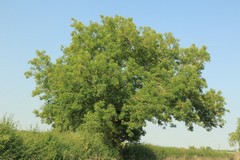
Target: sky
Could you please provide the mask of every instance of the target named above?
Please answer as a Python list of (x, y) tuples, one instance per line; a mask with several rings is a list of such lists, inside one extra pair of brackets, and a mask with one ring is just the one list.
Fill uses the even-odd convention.
[(6, 114), (14, 114), (14, 120), (20, 122), (20, 128), (25, 129), (37, 124), (40, 128), (44, 129), (48, 128), (32, 113), (34, 109), (38, 109), (43, 103), (36, 97), (32, 97), (31, 93), (35, 86), (34, 80), (25, 78), (24, 74), (29, 68), (28, 61), (36, 56), (35, 50), (45, 50), (54, 60), (62, 55), (61, 49), (61, 45), (68, 46), (71, 41), (71, 18), (75, 18), (87, 25), (91, 21), (100, 22), (100, 15), (113, 16), (118, 15), (133, 18), (134, 23), (138, 26), (148, 26), (160, 33), (172, 32), (175, 37), (180, 40), (181, 47), (187, 47), (194, 43), (198, 46), (207, 45), (211, 58), (211, 62), (206, 64), (203, 76), (207, 81), (209, 88), (213, 88), (217, 90), (221, 90), (227, 103), (226, 107), (231, 111), (224, 118), (226, 121), (224, 128), (215, 128), (210, 133), (199, 127), (195, 127), (193, 132), (188, 131), (183, 123), (178, 123), (177, 128), (170, 128), (162, 129), (161, 127), (149, 123), (145, 129), (147, 133), (141, 141), (145, 143), (149, 143), (162, 146), (168, 146), (185, 147), (194, 146), (198, 147), (205, 146), (209, 146), (215, 149), (236, 149), (228, 145), (228, 134), (236, 129), (237, 118), (240, 117), (239, 100), (240, 102), (240, 61), (239, 63), (240, 56), (239, 52), (240, 42), (240, 1), (236, 0), (200, 0), (196, 1), (188, 0), (183, 0), (179, 1), (175, 0), (150, 0), (146, 1), (142, 0), (133, 0), (129, 1), (125, 0), (112, 1), (108, 0), (100, 1), (94, 0), (70, 0), (66, 1), (60, 0), (53, 0), (49, 1), (45, 0), (39, 1), (23, 0), (19, 1), (9, 0), (8, 1), (0, 0), (0, 117)]

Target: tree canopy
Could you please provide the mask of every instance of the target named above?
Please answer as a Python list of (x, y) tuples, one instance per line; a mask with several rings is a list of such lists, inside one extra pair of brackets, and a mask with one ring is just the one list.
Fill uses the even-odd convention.
[(240, 150), (240, 118), (238, 118), (236, 131), (235, 132), (231, 132), (229, 135), (229, 142), (230, 146), (234, 146), (238, 145), (239, 147), (239, 152)]
[(174, 127), (174, 121), (183, 121), (189, 130), (193, 130), (193, 125), (196, 124), (210, 131), (213, 127), (224, 126), (223, 116), (227, 110), (224, 107), (225, 101), (220, 92), (213, 89), (208, 89), (206, 81), (202, 76), (202, 72), (204, 69), (205, 63), (210, 61), (210, 56), (205, 45), (199, 48), (195, 45), (185, 48), (180, 47), (179, 42), (171, 33), (162, 34), (148, 27), (137, 27), (131, 18), (124, 18), (120, 16), (110, 17), (101, 16), (101, 23), (91, 22), (88, 26), (74, 19), (73, 21), (72, 41), (70, 45), (62, 48), (63, 55), (54, 62), (52, 62), (50, 56), (43, 51), (37, 51), (37, 56), (29, 61), (31, 68), (25, 74), (27, 78), (32, 77), (35, 79), (36, 87), (32, 94), (39, 97), (45, 103), (40, 109), (35, 111), (35, 114), (41, 118), (44, 123), (51, 124), (53, 128), (63, 131), (69, 130), (74, 131), (82, 129), (86, 129), (100, 133), (106, 136), (113, 146), (125, 141), (132, 142), (138, 141), (141, 135), (145, 134), (144, 128), (147, 121), (152, 122), (161, 126), (165, 126), (169, 124)]

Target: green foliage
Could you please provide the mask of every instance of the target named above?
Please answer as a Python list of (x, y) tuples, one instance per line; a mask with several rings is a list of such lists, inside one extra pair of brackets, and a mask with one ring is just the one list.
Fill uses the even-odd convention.
[(166, 157), (165, 156), (165, 155), (161, 153), (161, 156), (156, 157), (158, 156), (152, 151), (154, 150), (152, 150), (145, 145), (135, 144), (131, 144), (127, 146), (123, 149), (122, 153), (123, 157), (123, 159), (130, 160), (155, 160), (159, 159), (160, 160)]
[(61, 155), (62, 151), (61, 140), (59, 139), (51, 133), (45, 132), (47, 133), (33, 132), (26, 132), (22, 131), (21, 136), (22, 136), (24, 140), (24, 144), (26, 147), (25, 153), (26, 153), (28, 159), (37, 159), (39, 160), (48, 158), (49, 159), (62, 159)]
[(103, 144), (101, 135), (96, 134), (92, 135), (90, 134), (77, 132), (75, 133), (68, 132), (60, 133), (55, 131), (47, 132), (24, 131), (20, 131), (19, 134), (24, 140), (24, 144), (25, 148), (24, 152), (27, 156), (24, 158), (30, 159), (34, 159), (38, 160), (45, 159), (67, 160), (84, 159), (92, 159), (96, 158), (103, 159), (113, 159), (118, 157), (118, 152), (112, 148), (107, 145)]
[(238, 143), (239, 149), (240, 152), (240, 118), (238, 118), (237, 127), (235, 132), (231, 132), (229, 135), (229, 144), (232, 146), (236, 146)]
[(203, 159), (209, 158), (209, 159), (213, 158), (214, 159), (231, 159), (233, 158), (233, 154), (226, 151), (218, 151), (214, 150), (209, 147), (202, 147), (198, 149), (194, 147), (192, 147), (189, 149), (182, 148), (168, 147), (164, 147), (156, 146), (148, 144), (143, 145), (141, 144), (132, 144), (128, 146), (123, 150), (124, 155), (124, 159), (133, 160), (164, 160), (168, 158), (171, 159), (178, 159), (176, 158), (188, 160), (193, 159), (197, 157), (203, 157)]
[(110, 145), (105, 144), (103, 140), (103, 136), (99, 134), (90, 134), (86, 132), (65, 132), (49, 131), (41, 132), (37, 129), (33, 129), (28, 131), (17, 130), (15, 121), (14, 123), (11, 117), (5, 117), (0, 121), (0, 160), (18, 160), (22, 159), (24, 160), (28, 159), (35, 160), (43, 160), (41, 159), (50, 160), (67, 160), (90, 159), (101, 159), (106, 160), (111, 159), (111, 160), (119, 158), (118, 151), (114, 148), (108, 146)]
[(102, 17), (101, 23), (92, 22), (87, 26), (73, 19), (73, 23), (72, 42), (68, 47), (62, 48), (64, 54), (54, 62), (51, 61), (50, 56), (43, 51), (37, 51), (37, 57), (29, 61), (31, 68), (25, 74), (27, 78), (31, 77), (35, 78), (36, 86), (32, 96), (38, 96), (45, 102), (43, 107), (35, 112), (45, 123), (50, 124), (56, 129), (63, 131), (70, 131), (87, 130), (92, 129), (93, 133), (100, 136), (104, 144), (118, 148), (121, 148), (121, 144), (127, 142), (136, 142), (140, 140), (141, 135), (145, 134), (144, 128), (147, 120), (162, 126), (170, 124), (174, 127), (173, 120), (184, 121), (189, 130), (193, 130), (193, 123), (210, 130), (214, 127), (223, 126), (224, 124), (223, 116), (227, 110), (224, 108), (225, 102), (220, 91), (216, 91), (212, 89), (207, 90), (207, 84), (202, 75), (205, 63), (209, 61), (210, 57), (205, 46), (199, 48), (194, 45), (187, 48), (181, 48), (177, 39), (175, 39), (171, 33), (161, 34), (148, 27), (138, 29), (130, 18), (127, 19), (119, 16), (113, 17)]
[(9, 159), (18, 160), (23, 158), (24, 156), (23, 152), (24, 150), (23, 142), (22, 138), (18, 135), (17, 136), (16, 126), (14, 122), (13, 121), (11, 115), (10, 117), (4, 116), (0, 121), (0, 159)]
[(96, 158), (103, 159), (117, 159), (119, 156), (118, 150), (110, 145), (107, 144), (110, 142), (106, 143), (106, 139), (104, 139), (104, 135), (100, 133), (90, 134), (87, 132), (80, 132), (81, 140), (78, 142), (82, 144), (81, 148), (82, 154), (83, 159), (92, 159)]
[(168, 158), (174, 159), (179, 158), (190, 159), (194, 157), (207, 157), (219, 159), (224, 158), (230, 158), (234, 155), (223, 151), (217, 151), (213, 150), (209, 147), (197, 149), (193, 147), (189, 149), (169, 147), (162, 147), (146, 144), (142, 144), (126, 143), (122, 149), (120, 155), (116, 148), (112, 147), (110, 142), (105, 137), (104, 133), (95, 133), (94, 127), (87, 132), (84, 127), (80, 132), (68, 132), (48, 131), (42, 132), (37, 129), (26, 131), (16, 130), (16, 124), (11, 117), (8, 118), (4, 117), (0, 122), (0, 159), (7, 160), (23, 160), (27, 159), (36, 160), (73, 160), (88, 159), (111, 160), (117, 159), (136, 160), (162, 160)]

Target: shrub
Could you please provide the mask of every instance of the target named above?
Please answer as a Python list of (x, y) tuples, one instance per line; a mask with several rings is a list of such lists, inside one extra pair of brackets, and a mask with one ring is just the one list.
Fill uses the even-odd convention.
[[(150, 149), (146, 146), (145, 145), (137, 144), (130, 144), (128, 145), (124, 148), (122, 152), (123, 158), (123, 159), (132, 160), (156, 160), (157, 158), (155, 153)], [(161, 158), (165, 158), (165, 157), (163, 154)], [(159, 160), (161, 160), (160, 158)]]
[(60, 139), (50, 132), (45, 132), (25, 131), (20, 131), (19, 134), (21, 134), (22, 138), (24, 139), (25, 151), (24, 151), (27, 158), (28, 159), (40, 160), (43, 159), (62, 159), (62, 155), (61, 157), (62, 151), (62, 147)]
[(0, 159), (24, 159), (24, 150), (23, 141), (21, 137), (17, 135), (16, 125), (12, 120), (12, 116), (8, 117), (8, 119), (5, 115), (0, 121)]
[(24, 144), (26, 147), (25, 152), (27, 159), (32, 159), (36, 160), (45, 159), (67, 160), (88, 159), (115, 159), (118, 155), (115, 149), (113, 149), (104, 144), (101, 134), (91, 134), (84, 132), (66, 132), (50, 131), (46, 132), (32, 131), (19, 131), (19, 135), (24, 139)]

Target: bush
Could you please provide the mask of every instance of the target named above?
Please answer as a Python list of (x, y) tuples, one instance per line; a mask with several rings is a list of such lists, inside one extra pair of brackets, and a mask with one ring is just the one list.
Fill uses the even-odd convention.
[(50, 131), (46, 132), (32, 131), (19, 131), (19, 135), (24, 139), (24, 144), (26, 147), (25, 152), (27, 159), (32, 159), (36, 160), (45, 159), (67, 160), (88, 159), (115, 159), (118, 154), (114, 149), (109, 147), (103, 143), (102, 137), (100, 134), (96, 134), (92, 135), (85, 132), (64, 132)]
[(52, 133), (50, 132), (44, 132), (26, 131), (21, 131), (18, 133), (22, 135), (20, 136), (24, 139), (25, 151), (24, 151), (27, 158), (28, 159), (40, 160), (43, 159), (63, 159), (62, 156), (62, 145), (61, 140)]
[(195, 157), (222, 159), (230, 159), (234, 155), (228, 152), (214, 150), (209, 147), (202, 147), (198, 149), (194, 147), (190, 147), (189, 149), (170, 147), (161, 147), (148, 144), (140, 144), (126, 143), (122, 149), (114, 147), (109, 144), (109, 139), (102, 133), (97, 131), (96, 125), (89, 124), (77, 132), (58, 132), (57, 130), (41, 132), (36, 129), (25, 131), (17, 130), (16, 123), (12, 122), (12, 117), (6, 118), (6, 115), (0, 122), (0, 160), (43, 160), (78, 160), (82, 159), (109, 160), (117, 159), (136, 160), (163, 160), (167, 158), (177, 158), (192, 159)]
[[(74, 151), (77, 149), (78, 152), (74, 152), (77, 153), (81, 152), (81, 155), (80, 155), (82, 159), (114, 159), (118, 157), (118, 153), (116, 149), (111, 147), (105, 143), (104, 142), (103, 135), (102, 135), (99, 133), (93, 134), (85, 132), (78, 132), (76, 133), (75, 134), (76, 138), (74, 139), (77, 141), (73, 142), (67, 142), (69, 135), (70, 134), (66, 135), (65, 140), (65, 144), (68, 144), (72, 151)], [(74, 146), (71, 147), (72, 143)]]
[(25, 149), (23, 145), (23, 141), (21, 137), (15, 132), (17, 132), (15, 123), (12, 121), (12, 117), (11, 115), (8, 119), (5, 115), (0, 121), (0, 159), (13, 159), (11, 160), (18, 159), (24, 159), (24, 151)]
[[(150, 149), (146, 146), (145, 145), (137, 144), (128, 144), (130, 145), (126, 144), (128, 145), (123, 149), (122, 153), (123, 157), (123, 159), (132, 160), (156, 160), (157, 158), (155, 153)], [(162, 158), (166, 158), (164, 156), (164, 154)], [(160, 158), (159, 160), (161, 160)]]

